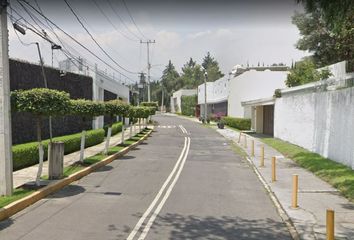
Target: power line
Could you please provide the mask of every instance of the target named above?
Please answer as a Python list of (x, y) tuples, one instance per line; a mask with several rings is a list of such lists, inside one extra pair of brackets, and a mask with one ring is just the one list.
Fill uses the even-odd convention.
[(116, 11), (114, 7), (110, 1), (111, 0), (107, 0), (108, 3), (111, 8), (120, 21), (123, 25), (128, 31), (129, 32), (135, 37), (139, 40), (142, 39), (132, 31), (130, 29), (125, 23), (124, 21), (118, 12), (119, 11)]
[(123, 3), (127, 11), (129, 16), (130, 16), (130, 18), (140, 34), (144, 37), (142, 38), (148, 39), (141, 31), (137, 25), (131, 13), (130, 12), (130, 11), (125, 1), (126, 0), (122, 0)]
[(51, 20), (34, 7), (28, 2), (25, 0), (20, 0), (23, 2), (40, 15), (50, 23), (62, 32), (73, 41), (80, 46), (90, 53), (92, 55), (103, 63), (110, 68), (116, 72), (131, 80), (132, 82), (136, 82), (124, 74), (119, 71), (111, 65), (104, 60), (102, 59), (80, 42), (64, 30), (61, 28)]
[(127, 39), (134, 42), (138, 42), (137, 41), (136, 39), (133, 39), (126, 35), (117, 28), (110, 19), (104, 12), (103, 10), (97, 2), (96, 0), (92, 0), (93, 4), (94, 3), (101, 13), (106, 19), (110, 24), (116, 31)]
[(108, 58), (113, 62), (119, 67), (125, 71), (129, 73), (136, 74), (138, 73), (136, 72), (134, 72), (127, 69), (122, 66), (113, 59), (103, 48), (97, 41), (87, 28), (83, 23), (76, 13), (70, 5), (67, 0), (64, 0), (64, 1), (77, 20), (84, 29), (94, 42)]

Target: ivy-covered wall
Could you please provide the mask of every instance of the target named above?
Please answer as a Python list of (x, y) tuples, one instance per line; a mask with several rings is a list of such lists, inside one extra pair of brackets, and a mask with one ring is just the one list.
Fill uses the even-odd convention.
[(198, 99), (197, 100), (197, 95), (193, 95), (191, 96), (182, 96), (181, 99), (181, 112), (183, 115), (190, 116), (195, 116), (196, 107)]
[[(92, 99), (92, 85), (93, 81), (90, 76), (85, 76), (72, 73), (66, 73), (65, 76), (60, 76), (60, 71), (57, 69), (45, 67), (45, 71), (48, 84), (48, 88), (68, 92), (73, 99), (81, 98), (88, 99)], [(27, 89), (44, 87), (44, 83), (41, 68), (39, 65), (21, 61), (10, 59), (10, 87), (11, 91), (19, 89)], [(28, 142), (36, 140), (36, 127), (35, 120), (31, 114), (27, 113), (12, 113), (12, 134), (13, 144), (16, 144)], [(81, 117), (68, 117), (61, 117), (53, 118), (52, 122), (53, 136), (60, 136), (80, 132), (81, 128), (80, 123)], [(43, 119), (42, 122), (43, 139), (49, 138), (49, 128), (48, 119)], [(91, 121), (87, 121), (83, 126), (87, 129), (91, 129), (92, 126)]]

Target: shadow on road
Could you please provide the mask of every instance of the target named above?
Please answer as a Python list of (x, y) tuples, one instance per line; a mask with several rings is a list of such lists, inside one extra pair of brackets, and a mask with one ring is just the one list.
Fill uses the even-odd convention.
[(77, 195), (82, 193), (85, 192), (86, 189), (84, 187), (76, 185), (68, 185), (58, 192), (54, 194), (49, 196), (49, 198), (63, 198)]
[(271, 219), (245, 219), (237, 217), (232, 217), (224, 216), (219, 218), (211, 216), (210, 217), (186, 216), (175, 214), (168, 214), (161, 216), (160, 215), (150, 231), (159, 234), (159, 229), (171, 229), (170, 235), (169, 239), (205, 239), (209, 240), (213, 239), (238, 240), (254, 240), (265, 239), (269, 240), (276, 239), (291, 239), (289, 234), (285, 226), (282, 222), (278, 222)]
[(10, 225), (14, 224), (14, 221), (10, 218), (5, 220), (4, 220), (0, 222), (0, 231), (6, 229), (6, 228), (12, 226)]

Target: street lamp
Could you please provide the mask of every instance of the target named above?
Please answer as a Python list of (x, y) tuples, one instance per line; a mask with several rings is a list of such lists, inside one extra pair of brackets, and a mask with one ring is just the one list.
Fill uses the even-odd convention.
[(207, 84), (208, 74), (206, 70), (206, 69), (203, 68), (202, 70), (204, 71), (204, 101), (205, 99), (204, 104), (204, 122), (207, 121)]

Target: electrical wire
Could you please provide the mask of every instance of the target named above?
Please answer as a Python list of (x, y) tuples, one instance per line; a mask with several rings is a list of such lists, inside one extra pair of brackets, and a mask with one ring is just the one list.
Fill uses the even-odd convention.
[(96, 0), (92, 0), (92, 1), (99, 10), (101, 13), (106, 19), (115, 30), (121, 35), (127, 39), (134, 42), (139, 42), (135, 39), (133, 39), (128, 36), (117, 28), (115, 25), (107, 15), (100, 6), (97, 2)]
[(140, 34), (142, 34), (140, 35), (144, 37), (142, 38), (148, 39), (142, 32), (137, 25), (127, 5), (125, 1), (126, 0), (122, 0), (123, 3), (127, 11), (129, 16), (130, 16), (130, 18)]
[(123, 25), (128, 31), (129, 32), (139, 40), (141, 40), (141, 38), (132, 31), (130, 29), (126, 24), (125, 22), (120, 15), (113, 5), (110, 0), (107, 0), (108, 3), (110, 7), (118, 18)]
[(83, 23), (76, 13), (67, 0), (64, 0), (64, 1), (69, 8), (70, 10), (73, 14), (82, 27), (90, 37), (93, 41), (107, 57), (119, 67), (123, 70), (129, 73), (136, 74), (137, 74), (137, 72), (131, 71), (125, 68), (115, 61), (97, 41), (87, 28)]
[(51, 24), (62, 32), (73, 41), (87, 51), (92, 55), (103, 63), (110, 68), (116, 72), (120, 73), (121, 74), (128, 79), (130, 79), (132, 82), (136, 82), (115, 68), (104, 60), (100, 58), (100, 57), (89, 49), (79, 41), (72, 36), (64, 30), (43, 14), (37, 9), (30, 4), (29, 2), (25, 0), (20, 0), (23, 2), (45, 19)]

